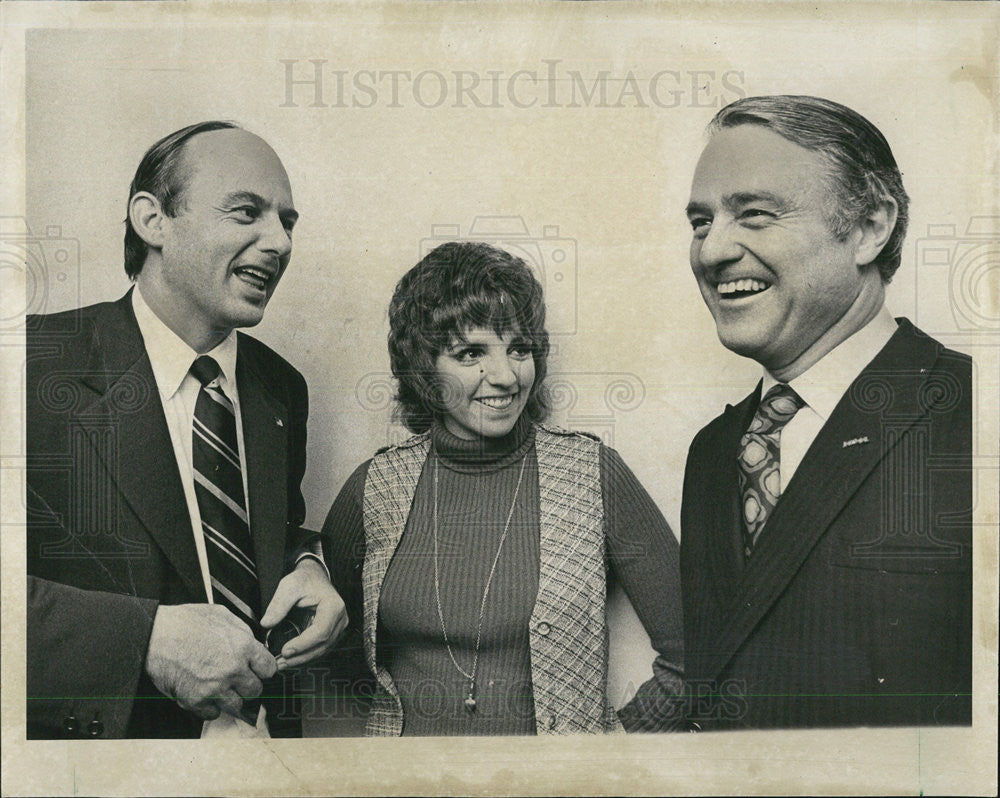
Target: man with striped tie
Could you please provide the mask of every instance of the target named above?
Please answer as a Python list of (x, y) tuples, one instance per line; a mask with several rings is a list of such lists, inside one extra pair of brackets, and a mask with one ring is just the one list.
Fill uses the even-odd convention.
[(859, 113), (815, 96), (745, 97), (718, 112), (695, 172), (687, 211), (693, 232), (691, 266), (724, 346), (762, 365), (763, 377), (753, 393), (702, 428), (689, 448), (682, 503), (681, 566), (685, 619), (685, 668), (692, 726), (708, 729), (885, 725), (967, 725), (971, 722), (972, 618), (971, 360), (888, 313), (885, 288), (901, 261), (909, 205), (899, 168), (882, 133)]
[[(295, 212), (287, 175), (278, 157), (262, 139), (227, 122), (206, 122), (176, 131), (148, 149), (131, 184), (126, 220), (125, 267), (135, 286), (120, 301), (29, 319), (27, 378), (28, 482), (28, 735), (34, 737), (292, 736), (302, 732), (286, 672), (327, 652), (346, 624), (343, 602), (331, 585), (313, 534), (300, 528), (306, 514), (300, 487), (305, 465), (307, 393), (303, 376), (273, 351), (235, 328), (257, 325), (290, 259)], [(290, 614), (312, 621), (273, 655), (265, 645), (266, 634)]]

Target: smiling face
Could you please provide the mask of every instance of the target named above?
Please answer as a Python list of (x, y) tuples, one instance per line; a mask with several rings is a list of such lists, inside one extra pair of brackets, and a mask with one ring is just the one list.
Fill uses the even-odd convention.
[(529, 342), (516, 333), (505, 332), (500, 337), (491, 329), (475, 328), (467, 331), (462, 339), (453, 339), (450, 346), (438, 355), (435, 362), (436, 375), (445, 409), (444, 423), (449, 432), (460, 438), (471, 440), (481, 437), (501, 437), (511, 431), (527, 404), (535, 378), (535, 365)]
[(186, 179), (176, 216), (161, 216), (162, 238), (139, 276), (139, 283), (156, 282), (152, 292), (161, 298), (161, 307), (155, 308), (166, 316), (164, 320), (199, 352), (212, 347), (234, 328), (259, 324), (268, 302), (289, 261), (292, 247), (291, 234), (296, 218), (288, 177), (276, 153), (261, 139), (243, 130), (220, 130), (199, 134), (184, 145), (182, 166)]
[(827, 213), (834, 198), (827, 185), (829, 166), (822, 157), (759, 125), (741, 125), (715, 133), (698, 161), (687, 212), (694, 232), (690, 250), (691, 265), (704, 299), (715, 320), (720, 341), (730, 350), (759, 362), (769, 370), (790, 380), (866, 322), (867, 306), (882, 302), (883, 288), (876, 268), (862, 268), (869, 259), (859, 254), (860, 227), (840, 240), (832, 234)]

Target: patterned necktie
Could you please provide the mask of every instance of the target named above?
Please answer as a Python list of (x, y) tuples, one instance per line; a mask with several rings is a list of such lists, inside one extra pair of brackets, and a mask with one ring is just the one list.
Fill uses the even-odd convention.
[(260, 640), (258, 580), (249, 528), (237, 435), (235, 409), (219, 386), (220, 367), (212, 357), (200, 356), (194, 362), (190, 370), (202, 385), (196, 403), (193, 424), (193, 459), (195, 490), (203, 529), (214, 602), (226, 606), (248, 625)]
[(748, 429), (741, 439), (738, 458), (745, 555), (749, 558), (765, 523), (773, 511), (781, 492), (780, 461), (780, 435), (783, 428), (805, 403), (789, 385), (779, 383), (770, 389), (760, 403)]

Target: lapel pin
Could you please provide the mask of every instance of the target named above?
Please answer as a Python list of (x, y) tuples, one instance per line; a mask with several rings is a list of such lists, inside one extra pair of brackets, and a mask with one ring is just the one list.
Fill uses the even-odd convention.
[(845, 448), (856, 445), (869, 443), (869, 439), (868, 436), (862, 436), (843, 441), (842, 448)]
[(283, 427), (284, 425), (282, 419), (279, 417), (275, 416), (274, 420), (275, 420), (276, 425), (279, 427)]

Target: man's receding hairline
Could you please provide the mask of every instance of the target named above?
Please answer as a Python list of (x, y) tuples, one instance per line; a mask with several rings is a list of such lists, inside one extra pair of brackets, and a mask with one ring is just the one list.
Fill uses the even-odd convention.
[(771, 133), (807, 152), (823, 154), (823, 149), (816, 147), (811, 147), (793, 139), (784, 133), (767, 120), (752, 119), (740, 119), (732, 123), (712, 123), (708, 130), (708, 142), (723, 131), (735, 130), (746, 127), (758, 129)]
[[(284, 170), (284, 164), (277, 152), (264, 138), (250, 131), (240, 128), (225, 128), (199, 132), (185, 141), (180, 149), (181, 153), (185, 152), (189, 146), (201, 139), (206, 139), (214, 134), (242, 134), (262, 147), (264, 151), (269, 152), (282, 167)], [(221, 138), (221, 136), (217, 136), (214, 138)]]
[[(741, 120), (731, 124), (719, 124), (713, 123), (708, 129), (708, 139), (699, 161), (714, 138), (724, 131), (735, 130), (745, 127), (757, 128), (773, 134), (803, 151), (818, 157), (826, 166), (827, 170), (823, 177), (828, 181), (827, 189), (832, 189), (828, 182), (833, 180), (833, 185), (839, 186), (840, 166), (830, 154), (820, 147), (811, 147), (790, 138), (768, 123), (754, 120)], [(805, 191), (805, 186), (801, 186), (799, 195)]]
[(173, 199), (173, 206), (175, 211), (184, 207), (186, 191), (195, 168), (189, 155), (189, 148), (199, 139), (220, 133), (239, 133), (248, 135), (262, 144), (274, 157), (285, 173), (286, 181), (290, 183), (283, 163), (277, 153), (269, 143), (260, 136), (243, 128), (233, 127), (201, 131), (184, 140), (173, 155), (175, 159), (175, 177), (176, 189)]

